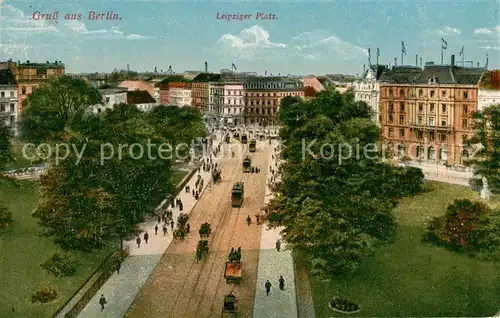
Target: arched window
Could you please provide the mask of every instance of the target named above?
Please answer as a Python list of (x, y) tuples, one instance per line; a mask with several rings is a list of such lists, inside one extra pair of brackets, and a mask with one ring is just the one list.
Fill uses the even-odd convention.
[(399, 144), (398, 147), (398, 156), (403, 157), (405, 154), (405, 146), (403, 144)]
[(436, 152), (434, 147), (432, 146), (428, 148), (428, 159), (435, 160), (436, 158)]
[(422, 89), (420, 89), (419, 92), (419, 97), (423, 97), (424, 94)]
[(419, 145), (417, 148), (417, 152), (416, 157), (420, 159), (423, 159), (424, 155), (424, 149), (422, 145)]
[(405, 94), (403, 93), (405, 93), (404, 90), (405, 89), (400, 89), (399, 94), (401, 97), (404, 97)]

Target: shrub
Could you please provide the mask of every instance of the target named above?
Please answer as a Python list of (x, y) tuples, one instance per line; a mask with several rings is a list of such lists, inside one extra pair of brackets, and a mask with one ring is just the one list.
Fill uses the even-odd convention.
[(331, 300), (329, 304), (331, 308), (339, 310), (345, 312), (352, 313), (350, 312), (355, 312), (360, 310), (360, 308), (358, 305), (351, 301), (343, 298), (337, 297), (336, 297)]
[(53, 274), (57, 277), (65, 276), (69, 276), (73, 275), (76, 271), (77, 262), (74, 257), (67, 253), (55, 253), (49, 260), (44, 263), (40, 265), (43, 269)]
[(12, 214), (5, 205), (0, 202), (0, 229), (7, 227), (12, 221)]
[(57, 291), (55, 289), (48, 287), (44, 287), (42, 288), (41, 288), (32, 295), (32, 303), (39, 302), (43, 303), (47, 303), (52, 301), (56, 299), (58, 295)]

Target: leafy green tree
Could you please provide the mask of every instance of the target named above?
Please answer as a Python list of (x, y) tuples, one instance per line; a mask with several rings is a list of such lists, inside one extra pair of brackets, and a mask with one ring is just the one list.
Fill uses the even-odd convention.
[(91, 106), (98, 104), (103, 100), (98, 90), (88, 85), (85, 81), (67, 76), (63, 76), (52, 79), (48, 82), (32, 93), (24, 103), (20, 123), (20, 130), (23, 141), (37, 144), (44, 143), (53, 143), (66, 140), (79, 132), (82, 117), (89, 111)]
[[(400, 187), (401, 181), (410, 182), (410, 176), (416, 176), (416, 172), (399, 169), (381, 162), (381, 154), (377, 147), (381, 132), (372, 120), (372, 110), (364, 103), (355, 102), (352, 94), (341, 94), (334, 90), (325, 90), (309, 101), (301, 101), (289, 98), (283, 100), (278, 117), (284, 126), (280, 133), (284, 146), (282, 157), (285, 161), (280, 168), (281, 180), (273, 189), (275, 196), (267, 206), (266, 217), (272, 226), (284, 226), (283, 235), (290, 247), (308, 251), (312, 274), (326, 277), (335, 274), (346, 274), (358, 268), (363, 259), (371, 255), (377, 246), (392, 241), (395, 229), (395, 221), (392, 212), (399, 198), (406, 194)], [(417, 193), (421, 180), (417, 178), (417, 185), (407, 185), (407, 192)]]
[(469, 142), (477, 147), (474, 157), (467, 163), (475, 166), (474, 174), (480, 178), (473, 179), (473, 185), (478, 188), (482, 188), (482, 176), (487, 179), (490, 191), (494, 194), (500, 194), (500, 104), (496, 104), (488, 107), (482, 111), (474, 115), (476, 127), (476, 134)]
[(0, 229), (2, 229), (8, 226), (12, 221), (12, 214), (7, 207), (7, 206), (0, 202)]
[(80, 158), (73, 151), (68, 158), (50, 169), (47, 175), (42, 178), (43, 199), (34, 214), (46, 230), (46, 234), (54, 237), (56, 242), (67, 248), (89, 250), (102, 247), (118, 238), (122, 240), (131, 232), (137, 224), (143, 221), (146, 214), (153, 211), (165, 196), (173, 190), (171, 167), (171, 160), (167, 158), (161, 159), (153, 146), (148, 155), (148, 145), (159, 145), (164, 141), (152, 127), (144, 119), (145, 115), (132, 105), (119, 105), (113, 109), (88, 119), (86, 129), (81, 132), (84, 137), (76, 136), (69, 141), (80, 151), (85, 150)]
[(10, 128), (0, 119), (0, 171), (4, 170), (7, 164), (13, 160), (12, 137), (12, 132)]

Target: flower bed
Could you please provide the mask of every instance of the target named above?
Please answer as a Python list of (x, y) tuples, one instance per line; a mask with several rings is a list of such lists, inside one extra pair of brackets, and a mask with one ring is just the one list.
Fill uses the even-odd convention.
[(359, 312), (361, 310), (360, 306), (346, 299), (338, 297), (334, 297), (329, 303), (329, 307), (334, 311), (346, 314), (350, 314)]

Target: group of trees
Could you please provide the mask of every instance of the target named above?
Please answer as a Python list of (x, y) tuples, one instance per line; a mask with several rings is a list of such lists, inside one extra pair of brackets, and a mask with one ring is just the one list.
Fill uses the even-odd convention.
[(355, 101), (352, 93), (341, 94), (334, 90), (326, 90), (307, 102), (291, 97), (284, 98), (280, 107), (279, 118), (283, 126), (279, 134), (283, 144), (282, 158), (284, 162), (280, 168), (281, 180), (273, 187), (274, 197), (266, 208), (266, 217), (272, 226), (284, 226), (284, 238), (291, 247), (307, 252), (313, 274), (325, 277), (335, 274), (344, 274), (355, 270), (365, 258), (371, 254), (377, 246), (392, 241), (395, 228), (395, 221), (392, 212), (398, 201), (403, 196), (418, 193), (422, 189), (424, 177), (420, 169), (398, 167), (382, 162), (382, 150), (380, 146), (380, 130), (372, 120), (374, 114), (365, 103)]
[(467, 252), (483, 259), (498, 260), (500, 256), (500, 209), (493, 209), (481, 202), (476, 202), (465, 199), (457, 199), (447, 207), (446, 213), (442, 216), (433, 218), (429, 223), (423, 241), (445, 247), (451, 250), (462, 252)]
[(83, 81), (65, 76), (52, 80), (31, 94), (23, 108), (20, 128), (22, 141), (37, 144), (46, 143), (59, 150), (63, 160), (56, 161), (53, 150), (48, 170), (41, 179), (42, 197), (34, 215), (49, 235), (65, 248), (88, 250), (98, 248), (118, 238), (122, 240), (134, 231), (135, 226), (144, 220), (146, 214), (154, 211), (155, 206), (173, 190), (172, 177), (172, 164), (176, 153), (158, 155), (159, 145), (184, 143), (190, 143), (191, 139), (205, 134), (202, 118), (195, 109), (170, 106), (159, 106), (149, 113), (143, 113), (134, 105), (121, 104), (106, 112), (94, 114), (91, 107), (102, 101), (98, 90), (89, 86)]

